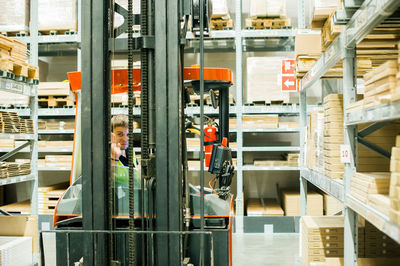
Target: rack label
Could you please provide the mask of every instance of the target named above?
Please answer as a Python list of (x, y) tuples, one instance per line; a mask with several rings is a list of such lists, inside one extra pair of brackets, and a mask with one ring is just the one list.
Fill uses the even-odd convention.
[(350, 157), (351, 159), (351, 150), (350, 145), (340, 145), (340, 154), (341, 162), (344, 163), (349, 163), (351, 162)]

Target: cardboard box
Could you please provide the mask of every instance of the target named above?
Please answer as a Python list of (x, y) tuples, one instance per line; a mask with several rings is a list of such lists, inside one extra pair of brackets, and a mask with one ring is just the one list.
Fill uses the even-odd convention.
[(242, 122), (243, 128), (251, 129), (266, 128), (278, 128), (278, 124), (279, 116), (277, 115), (243, 115), (242, 118)]
[[(300, 216), (300, 193), (297, 191), (286, 190), (282, 191), (284, 211), (285, 211), (285, 216)], [(314, 192), (307, 192), (307, 215), (316, 216), (323, 216), (323, 199), (321, 194)]]
[(269, 0), (268, 2), (263, 0), (251, 0), (250, 3), (250, 16), (255, 18), (260, 17), (285, 17), (286, 15), (286, 1), (278, 0)]
[(69, 96), (70, 92), (70, 87), (69, 82), (40, 82), (38, 88), (38, 96)]
[(329, 216), (334, 215), (338, 213), (343, 210), (343, 204), (335, 198), (330, 195), (326, 194), (323, 195), (324, 205), (324, 211), (325, 215)]
[(295, 58), (302, 55), (311, 56), (311, 55), (316, 56), (320, 56), (322, 52), (321, 43), (321, 32), (318, 30), (297, 30), (296, 34), (295, 45)]
[(38, 224), (36, 216), (0, 216), (0, 236), (17, 236), (32, 237), (32, 252), (35, 253), (39, 252), (38, 247)]

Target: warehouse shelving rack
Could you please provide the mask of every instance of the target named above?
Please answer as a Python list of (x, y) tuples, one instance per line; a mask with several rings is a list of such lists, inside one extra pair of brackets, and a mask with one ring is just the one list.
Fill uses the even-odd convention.
[[(344, 129), (345, 143), (351, 147), (351, 163), (346, 163), (343, 180), (336, 180), (330, 179), (312, 170), (302, 167), (300, 180), (301, 206), (302, 215), (306, 214), (307, 181), (344, 203), (344, 257), (345, 265), (357, 265), (357, 248), (358, 244), (357, 215), (360, 215), (400, 244), (400, 227), (390, 221), (388, 217), (376, 210), (352, 197), (350, 193), (351, 178), (356, 171), (355, 163), (357, 155), (357, 125), (362, 123), (377, 122), (399, 119), (399, 103), (393, 103), (366, 110), (356, 111), (344, 115)], [(301, 112), (301, 162), (304, 163), (304, 144), (307, 122), (307, 89), (323, 76), (327, 71), (341, 60), (343, 60), (343, 86), (344, 114), (348, 105), (356, 101), (356, 77), (355, 46), (370, 32), (384, 20), (400, 7), (400, 2), (396, 0), (366, 0), (350, 19), (347, 26), (343, 26), (342, 32), (326, 50), (307, 74), (301, 80), (300, 104)]]
[[(205, 52), (235, 52), (236, 64), (236, 106), (230, 106), (230, 113), (236, 115), (238, 127), (230, 132), (236, 133), (237, 149), (233, 149), (237, 155), (236, 180), (237, 186), (235, 228), (236, 232), (243, 232), (244, 226), (243, 222), (244, 210), (243, 187), (243, 171), (299, 171), (299, 167), (259, 167), (243, 165), (243, 152), (264, 151), (291, 151), (298, 152), (301, 147), (243, 147), (243, 133), (300, 133), (299, 129), (243, 129), (241, 125), (243, 114), (279, 114), (299, 116), (300, 110), (299, 105), (294, 104), (284, 105), (244, 105), (242, 96), (243, 86), (242, 70), (243, 62), (243, 52), (256, 51), (293, 51), (296, 29), (249, 30), (242, 28), (242, 0), (235, 0), (235, 25), (234, 30), (212, 31), (205, 41)], [(37, 25), (37, 0), (31, 0), (31, 22), (30, 29), (31, 35), (26, 37), (20, 37), (21, 40), (30, 43), (31, 58), (37, 63), (39, 55), (54, 55), (66, 53), (76, 53), (78, 58), (78, 71), (80, 68), (80, 53), (79, 44), (81, 39), (80, 20), (81, 0), (77, 0), (78, 4), (78, 33), (74, 35), (64, 35), (46, 36), (38, 34)], [(75, 117), (75, 108), (39, 108), (38, 117)], [(198, 52), (198, 42), (191, 33), (187, 33), (188, 47), (187, 52)], [(305, 28), (305, 13), (304, 0), (299, 0), (299, 28)], [(122, 36), (114, 42), (115, 49), (127, 50), (126, 36)], [(73, 134), (73, 130), (39, 130), (39, 134)], [(186, 115), (198, 115), (201, 107), (191, 106), (186, 109)], [(30, 109), (19, 108), (13, 110), (7, 109), (7, 111), (15, 111), (22, 116), (30, 116)], [(112, 108), (112, 115), (129, 113), (127, 108)], [(210, 116), (219, 112), (210, 106), (205, 106), (204, 113)], [(140, 116), (140, 107), (134, 107), (134, 116)], [(266, 217), (275, 220), (282, 217)], [(56, 51), (59, 47), (63, 51)], [(134, 150), (140, 152), (140, 148)], [(315, 108), (310, 106), (309, 110)], [(292, 219), (294, 217), (284, 217)], [(250, 217), (256, 219), (259, 217)]]

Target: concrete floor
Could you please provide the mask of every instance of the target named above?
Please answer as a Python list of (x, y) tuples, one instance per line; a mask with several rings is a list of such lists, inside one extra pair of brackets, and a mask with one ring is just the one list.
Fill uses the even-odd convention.
[[(284, 234), (233, 234), (233, 266), (269, 266), (299, 266), (301, 265), (299, 257), (299, 234), (292, 233)], [(56, 266), (55, 247), (55, 234), (45, 234), (44, 236), (46, 265)]]
[(272, 266), (300, 266), (301, 264), (299, 257), (299, 234), (291, 233), (286, 234), (234, 234), (233, 239), (233, 266), (245, 266), (252, 265), (256, 266), (260, 265), (265, 266), (271, 265)]

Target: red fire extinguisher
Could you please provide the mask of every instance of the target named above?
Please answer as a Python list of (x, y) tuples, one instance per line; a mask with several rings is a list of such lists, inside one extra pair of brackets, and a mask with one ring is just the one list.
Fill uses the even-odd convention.
[(209, 125), (204, 129), (205, 133), (204, 140), (205, 146), (204, 144), (205, 154), (205, 166), (208, 167), (209, 167), (210, 162), (212, 154), (213, 146), (213, 145), (217, 140), (217, 136), (216, 134), (217, 128), (212, 125)]

